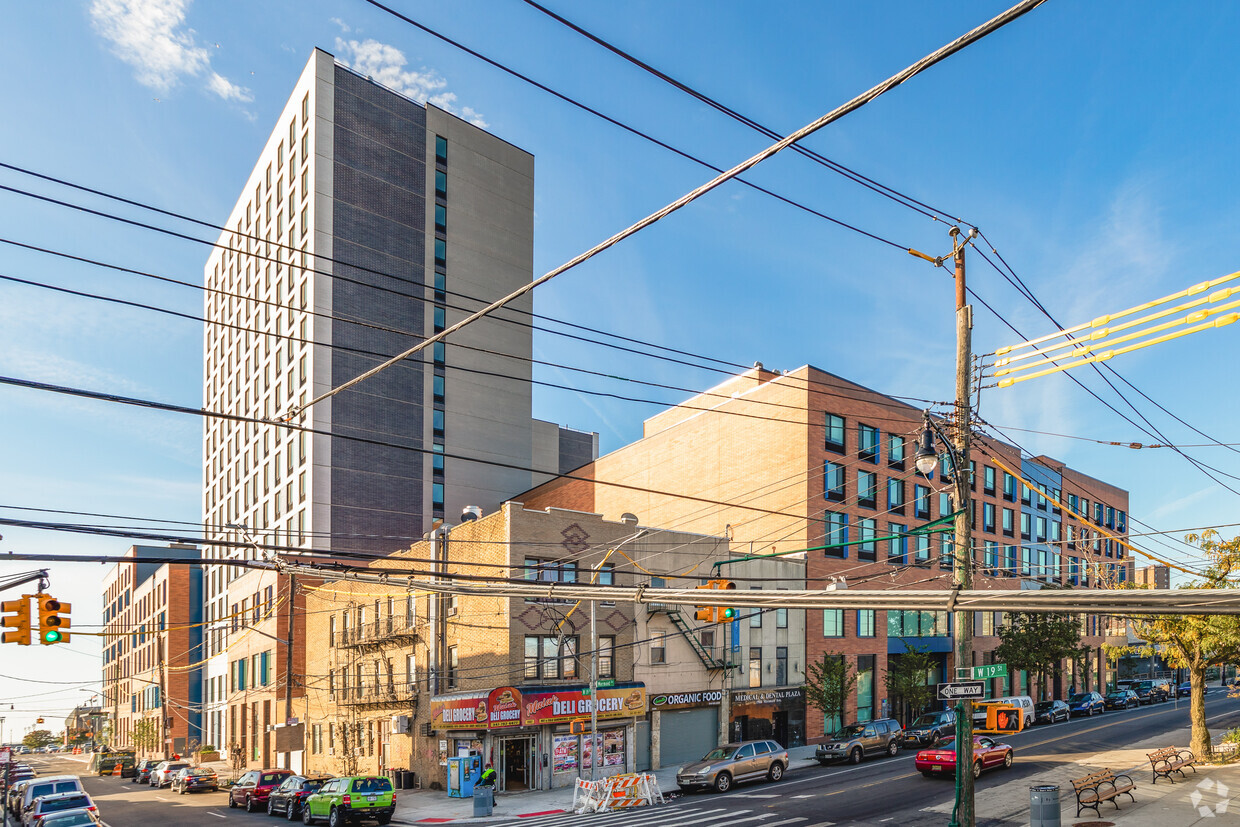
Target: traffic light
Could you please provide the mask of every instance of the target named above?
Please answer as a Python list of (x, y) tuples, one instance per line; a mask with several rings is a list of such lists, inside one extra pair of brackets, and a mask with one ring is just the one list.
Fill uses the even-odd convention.
[[(738, 610), (734, 607), (715, 607), (713, 620), (717, 623), (729, 622), (735, 620), (738, 615)], [(718, 579), (710, 581), (710, 587), (716, 589), (736, 589), (735, 583), (729, 580)]]
[[(710, 606), (696, 606), (695, 619), (699, 621), (714, 622), (714, 618), (715, 608)], [(703, 584), (696, 587), (700, 589), (714, 588), (707, 584)]]
[(68, 642), (71, 638), (68, 630), (71, 624), (68, 615), (72, 606), (49, 595), (41, 594), (35, 596), (39, 606), (39, 634), (40, 644), (49, 645)]
[(44, 722), (44, 718), (39, 717), (41, 718), (37, 718), (36, 723), (39, 724), (43, 724)]
[(31, 645), (30, 635), (32, 619), (30, 601), (30, 595), (25, 595), (20, 599), (0, 602), (0, 608), (4, 613), (2, 625), (11, 629), (3, 632), (3, 643), (16, 643), (20, 645)]

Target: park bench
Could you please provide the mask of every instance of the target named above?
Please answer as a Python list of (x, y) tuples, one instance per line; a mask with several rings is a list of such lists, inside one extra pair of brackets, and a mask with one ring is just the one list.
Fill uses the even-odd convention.
[(1128, 794), (1131, 800), (1136, 802), (1132, 792), (1136, 785), (1128, 775), (1117, 775), (1109, 770), (1101, 770), (1078, 779), (1071, 779), (1077, 801), (1077, 817), (1086, 809), (1093, 809), (1100, 816), (1099, 805), (1105, 801), (1110, 801), (1118, 811), (1119, 808), (1116, 799), (1120, 794)]
[(1178, 750), (1174, 747), (1167, 747), (1147, 754), (1152, 770), (1152, 783), (1156, 783), (1158, 777), (1165, 777), (1173, 783), (1172, 773), (1178, 773), (1183, 777), (1183, 767), (1192, 767), (1195, 774), (1195, 767), (1196, 759), (1192, 752), (1186, 749)]

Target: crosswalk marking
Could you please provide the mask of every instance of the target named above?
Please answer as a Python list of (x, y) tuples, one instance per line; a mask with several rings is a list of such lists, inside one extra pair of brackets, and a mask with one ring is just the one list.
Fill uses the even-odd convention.
[(809, 820), (804, 817), (795, 817), (776, 822), (769, 822), (762, 825), (762, 827), (780, 827), (783, 825), (790, 825)]
[(803, 827), (834, 827), (835, 823), (828, 821), (823, 821), (815, 824), (809, 825), (803, 825)]
[[(563, 813), (525, 818), (510, 822), (504, 822), (504, 827), (555, 827), (589, 823), (601, 825), (605, 823), (609, 827), (643, 827), (647, 825), (662, 827), (673, 827), (664, 820), (683, 814), (684, 818), (675, 820), (676, 825), (693, 825), (702, 822), (716, 822), (721, 823), (727, 810), (720, 808), (705, 810), (685, 810), (679, 809), (672, 811), (662, 808), (644, 808), (611, 813), (585, 814)], [(737, 815), (748, 814), (749, 810), (732, 811)]]
[(738, 799), (767, 799), (780, 797), (779, 794), (768, 794), (746, 793), (734, 794), (731, 798)]
[(816, 794), (803, 794), (801, 795), (791, 796), (791, 798), (796, 799), (806, 799), (815, 797)]

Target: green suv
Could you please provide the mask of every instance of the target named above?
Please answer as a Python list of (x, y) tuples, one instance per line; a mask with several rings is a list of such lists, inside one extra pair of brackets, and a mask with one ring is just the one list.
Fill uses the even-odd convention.
[(395, 794), (390, 780), (383, 776), (354, 776), (335, 778), (325, 782), (321, 788), (306, 798), (302, 813), (304, 823), (309, 825), (326, 818), (330, 827), (341, 827), (347, 823), (368, 819), (376, 820), (380, 825), (386, 825), (391, 821), (395, 808)]

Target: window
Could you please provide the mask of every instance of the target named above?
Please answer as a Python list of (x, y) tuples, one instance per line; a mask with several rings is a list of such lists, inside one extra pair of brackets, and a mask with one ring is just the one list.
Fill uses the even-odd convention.
[(824, 465), (824, 495), (827, 500), (842, 501), (846, 500), (846, 484), (845, 467), (838, 463), (827, 461)]
[(931, 534), (922, 533), (915, 535), (915, 560), (920, 563), (927, 562), (930, 556), (930, 552)]
[(825, 448), (842, 453), (845, 449), (845, 421), (843, 417), (828, 413), (825, 417)]
[(1016, 480), (1014, 476), (1004, 471), (1004, 499), (1014, 502), (1016, 498)]
[(448, 649), (448, 657), (447, 682), (448, 688), (456, 688), (458, 683), (459, 667), (459, 655), (457, 646), (450, 646)]
[[(577, 677), (577, 661), (578, 641), (576, 637), (565, 637), (562, 646), (558, 645), (559, 637), (555, 635), (525, 636), (525, 674), (526, 678), (543, 679), (572, 678)], [(654, 645), (662, 646), (661, 642)]]
[(435, 175), (435, 195), (439, 197), (446, 197), (447, 193), (447, 177), (445, 172), (436, 170)]
[(446, 327), (446, 308), (437, 306), (433, 310), (433, 328), (435, 333), (442, 332)]
[(436, 265), (446, 266), (446, 240), (436, 238), (434, 242), (434, 261)]
[(432, 356), (434, 364), (439, 365), (444, 365), (446, 362), (446, 344), (442, 341), (433, 342), (432, 349)]
[(857, 659), (857, 712), (856, 717), (859, 722), (866, 722), (873, 719), (876, 696), (874, 689), (875, 663), (875, 655), (859, 655)]
[(432, 485), (432, 504), (433, 508), (444, 509), (444, 487), (443, 483), (435, 482)]
[(952, 569), (954, 565), (954, 533), (944, 532), (939, 535), (941, 539), (941, 543), (939, 559), (940, 568), (947, 570)]
[(874, 509), (877, 505), (878, 478), (876, 473), (860, 470), (857, 473), (857, 486), (858, 490), (857, 497), (859, 506)]
[(939, 492), (939, 513), (940, 517), (944, 517), (953, 514), (955, 509), (953, 509), (951, 499), (951, 494), (944, 492)]
[(775, 684), (779, 686), (787, 685), (788, 647), (776, 647), (775, 672)]
[(1032, 493), (1030, 488), (1022, 482), (1021, 487), (1021, 502), (1025, 505), (1031, 505), (1032, 501)]
[(889, 478), (887, 485), (887, 506), (889, 511), (900, 514), (904, 514), (905, 489), (903, 480), (893, 478)]
[(529, 580), (536, 580), (542, 582), (551, 582), (574, 583), (578, 582), (578, 565), (575, 561), (553, 560), (542, 560), (535, 558), (524, 558), (524, 579)]
[(650, 660), (651, 664), (666, 664), (666, 659), (665, 640), (659, 639), (651, 643), (651, 656)]
[(900, 469), (904, 469), (905, 453), (905, 441), (903, 436), (894, 435), (889, 435), (888, 442), (888, 459), (889, 465)]
[[(848, 514), (828, 512), (825, 516), (825, 523), (826, 533), (824, 545), (848, 542)], [(823, 552), (827, 556), (843, 558), (847, 556), (847, 546), (828, 548)]]
[(1036, 539), (1040, 542), (1044, 542), (1047, 538), (1047, 518), (1040, 516), (1038, 516), (1035, 523), (1036, 529)]
[(876, 553), (877, 521), (871, 518), (858, 520), (859, 535), (857, 540), (861, 541), (858, 545), (858, 559), (868, 560), (872, 561), (876, 560)]
[(989, 466), (984, 466), (984, 494), (994, 495), (996, 488), (996, 468)]
[(778, 607), (775, 609), (776, 627), (778, 629), (788, 629), (788, 609), (785, 607)]
[(433, 376), (433, 401), (442, 403), (445, 399), (445, 377), (440, 375)]
[(436, 162), (440, 164), (447, 164), (447, 143), (446, 138), (437, 135), (435, 139)]
[(1009, 508), (1002, 508), (1002, 531), (1004, 535), (1010, 537), (1014, 536), (1014, 510)]
[(1027, 576), (1031, 574), (1032, 566), (1032, 549), (1029, 547), (1022, 547), (1021, 552), (1020, 575)]
[(858, 455), (861, 459), (876, 463), (878, 456), (879, 432), (878, 428), (863, 424), (858, 424)]
[(435, 219), (435, 230), (442, 232), (446, 232), (446, 207), (441, 204), (436, 204), (434, 213)]
[(756, 688), (762, 685), (761, 678), (762, 668), (760, 647), (750, 647), (749, 652), (749, 688)]
[[(749, 622), (750, 628), (762, 628), (763, 622), (764, 610), (757, 608), (750, 609), (749, 618)], [(758, 586), (750, 586), (751, 590), (755, 590), (761, 588)]]
[(914, 505), (915, 509), (914, 516), (920, 519), (929, 520), (931, 516), (931, 491), (929, 487), (921, 484), (914, 484)]
[(444, 411), (437, 409), (433, 411), (433, 430), (436, 435), (442, 436), (445, 430), (445, 416)]
[(887, 541), (888, 547), (888, 562), (897, 562), (901, 564), (906, 562), (908, 546), (907, 526), (903, 524), (888, 523), (889, 537)]
[(997, 541), (989, 540), (984, 540), (984, 565), (987, 570), (994, 571), (999, 568), (999, 549)]
[(844, 623), (843, 610), (839, 609), (828, 609), (823, 611), (823, 638), (838, 638), (844, 636)]
[(857, 637), (875, 637), (875, 610), (869, 609), (857, 610)]
[(432, 447), (433, 451), (432, 458), (432, 469), (435, 474), (443, 475), (445, 462), (444, 453), (444, 445), (436, 443)]
[(598, 648), (597, 652), (598, 664), (598, 676), (604, 678), (615, 678), (614, 665), (615, 636), (600, 636), (598, 639)]
[(993, 503), (983, 502), (983, 510), (982, 531), (989, 533), (995, 533), (995, 506)]

